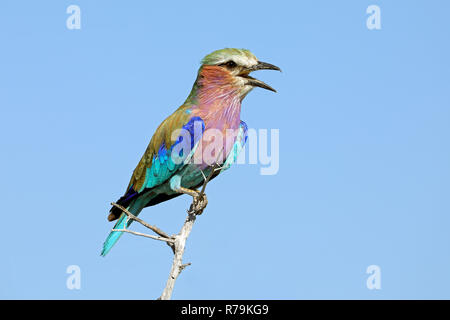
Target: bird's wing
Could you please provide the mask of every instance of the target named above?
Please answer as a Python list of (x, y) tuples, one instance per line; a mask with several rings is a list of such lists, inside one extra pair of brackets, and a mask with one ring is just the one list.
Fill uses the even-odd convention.
[[(248, 130), (247, 126), (245, 122), (241, 121), (239, 129), (236, 138), (235, 142), (230, 152), (227, 157), (226, 161), (221, 165), (220, 169), (215, 172), (212, 176), (210, 180), (211, 180), (218, 176), (222, 172), (228, 169), (232, 164), (236, 162), (238, 157), (240, 153), (243, 149), (247, 140), (248, 134)], [(164, 194), (160, 194), (153, 198), (146, 205), (147, 207), (155, 205), (168, 200), (172, 199), (181, 195), (180, 193), (176, 194), (169, 194), (171, 195)], [(204, 176), (209, 176), (211, 168), (203, 169)], [(203, 185), (204, 181), (193, 187), (193, 189), (199, 188)]]
[[(126, 192), (116, 203), (122, 206), (126, 207), (137, 197), (142, 193), (158, 186), (162, 184), (172, 177), (175, 173), (185, 165), (185, 159), (194, 153), (197, 144), (201, 137), (205, 128), (205, 124), (201, 118), (196, 116), (191, 116), (189, 110), (180, 108), (165, 120), (161, 124), (157, 129), (139, 163), (135, 169)], [(121, 212), (118, 208), (112, 207), (108, 219), (111, 221), (116, 219), (120, 216)]]

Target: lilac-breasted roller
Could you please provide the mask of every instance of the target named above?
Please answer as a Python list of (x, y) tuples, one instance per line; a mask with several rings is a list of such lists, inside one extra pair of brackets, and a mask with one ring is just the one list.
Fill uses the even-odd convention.
[[(220, 169), (213, 173), (213, 178), (228, 168), (235, 162), (247, 139), (247, 126), (240, 118), (241, 102), (255, 86), (276, 92), (272, 87), (250, 76), (251, 72), (259, 70), (281, 70), (272, 64), (259, 61), (249, 50), (228, 48), (212, 52), (203, 59), (196, 80), (188, 97), (182, 105), (159, 125), (138, 165), (134, 171), (125, 193), (116, 203), (120, 205), (136, 216), (146, 207), (155, 205), (185, 193), (192, 195), (199, 194), (195, 189), (202, 185), (205, 176), (209, 175), (212, 164), (220, 164)], [(109, 221), (117, 220), (114, 229), (122, 229), (128, 226), (132, 221), (116, 207), (112, 207), (108, 216)], [(105, 256), (124, 232), (112, 231), (104, 243), (101, 255)]]

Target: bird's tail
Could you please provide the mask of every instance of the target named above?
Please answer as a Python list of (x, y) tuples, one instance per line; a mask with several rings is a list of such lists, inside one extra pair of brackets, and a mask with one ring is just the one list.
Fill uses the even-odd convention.
[[(111, 231), (104, 243), (102, 248), (101, 256), (105, 256), (119, 239), (123, 233), (119, 231)], [(131, 224), (133, 220), (128, 220), (127, 224), (127, 215), (123, 212), (112, 229), (123, 229)], [(143, 208), (135, 203), (127, 208), (129, 212), (136, 216), (138, 216), (142, 209)]]

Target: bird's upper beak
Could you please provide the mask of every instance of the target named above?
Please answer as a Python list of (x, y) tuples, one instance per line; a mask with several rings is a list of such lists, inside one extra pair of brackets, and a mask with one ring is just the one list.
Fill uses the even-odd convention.
[(275, 92), (276, 92), (276, 90), (262, 81), (261, 81), (250, 76), (249, 77), (249, 73), (254, 71), (261, 70), (276, 70), (281, 72), (281, 69), (278, 67), (269, 63), (259, 61), (256, 65), (250, 68), (246, 68), (240, 75), (242, 77), (246, 79), (247, 80), (246, 84), (254, 87), (258, 87), (269, 90)]

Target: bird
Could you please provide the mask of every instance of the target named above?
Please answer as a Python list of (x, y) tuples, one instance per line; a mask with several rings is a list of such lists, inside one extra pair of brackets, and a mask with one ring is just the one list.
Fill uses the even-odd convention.
[[(196, 189), (202, 185), (206, 175), (211, 175), (211, 180), (230, 167), (237, 159), (247, 140), (248, 125), (240, 119), (242, 101), (253, 88), (257, 87), (276, 92), (271, 86), (251, 76), (251, 72), (261, 70), (282, 70), (278, 67), (269, 63), (260, 61), (248, 49), (224, 48), (210, 53), (203, 58), (191, 91), (184, 103), (162, 122), (157, 128), (133, 173), (125, 193), (116, 203), (129, 211), (133, 215), (138, 216), (143, 209), (174, 198), (183, 194), (192, 195), (195, 200), (199, 193)], [(119, 208), (113, 205), (107, 217), (108, 221), (116, 221), (113, 230), (125, 229), (133, 221)], [(103, 245), (101, 256), (105, 256), (119, 239), (123, 231), (111, 231)], [(211, 173), (215, 165), (220, 165)], [(200, 214), (204, 207), (199, 209)], [(208, 202), (203, 201), (203, 206)]]

